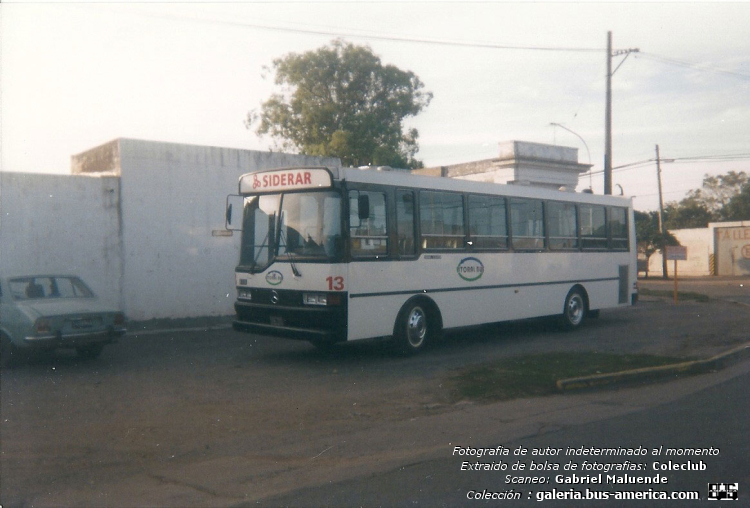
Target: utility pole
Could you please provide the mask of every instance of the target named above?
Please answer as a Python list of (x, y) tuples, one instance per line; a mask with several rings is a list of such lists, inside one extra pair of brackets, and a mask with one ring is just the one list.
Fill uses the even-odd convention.
[(607, 42), (607, 68), (606, 91), (605, 129), (605, 149), (604, 172), (604, 195), (612, 195), (612, 93), (611, 89), (612, 69), (612, 32), (609, 30)]
[[(662, 185), (660, 162), (660, 153), (659, 146), (657, 143), (656, 148), (656, 160), (658, 184), (659, 202), (659, 212), (658, 214), (659, 228), (663, 241), (666, 241), (666, 232), (663, 219), (664, 211)], [(668, 273), (666, 253), (666, 245), (662, 245), (662, 262), (663, 278), (668, 279)]]
[[(607, 41), (607, 68), (606, 91), (605, 122), (605, 149), (604, 172), (604, 194), (608, 195), (612, 195), (612, 100), (611, 79), (614, 74), (631, 53), (639, 52), (638, 48), (612, 51), (612, 32), (609, 30)], [(612, 57), (620, 55), (625, 55), (625, 57), (616, 68), (612, 71)]]

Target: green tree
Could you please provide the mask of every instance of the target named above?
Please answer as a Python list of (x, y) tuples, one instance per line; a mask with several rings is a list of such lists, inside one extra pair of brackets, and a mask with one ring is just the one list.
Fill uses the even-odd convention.
[(666, 225), (669, 229), (698, 228), (706, 227), (711, 221), (731, 220), (742, 209), (742, 197), (734, 204), (731, 212), (729, 205), (743, 190), (750, 182), (748, 175), (744, 172), (729, 171), (726, 175), (713, 176), (705, 175), (701, 189), (691, 190), (683, 200), (669, 203), (665, 206)]
[(257, 123), (256, 133), (260, 136), (269, 135), (275, 139), (277, 148), (296, 151), (302, 154), (339, 157), (344, 165), (357, 166), (371, 164), (407, 168), (422, 167), (422, 163), (414, 158), (418, 150), (418, 130), (413, 128), (405, 131), (404, 120), (416, 115), (429, 105), (433, 94), (424, 90), (424, 85), (415, 74), (382, 63), (369, 47), (355, 45), (338, 40), (327, 46), (300, 54), (290, 53), (274, 61), (275, 83), (282, 87), (282, 92), (274, 94), (262, 104), (260, 112), (250, 111), (245, 125), (250, 129)]
[(703, 182), (702, 188), (695, 191), (697, 198), (703, 202), (708, 210), (720, 218), (724, 218), (724, 210), (733, 197), (739, 194), (744, 186), (748, 183), (748, 175), (744, 172), (740, 172), (730, 171), (724, 175), (713, 176), (705, 175)]
[(664, 252), (665, 247), (669, 245), (679, 245), (679, 241), (669, 232), (662, 236), (659, 228), (658, 213), (654, 211), (650, 212), (643, 212), (635, 211), (635, 218), (637, 246), (638, 253), (645, 257), (645, 277), (649, 277), (648, 264), (651, 255), (658, 251)]
[(724, 217), (728, 220), (740, 221), (741, 220), (750, 220), (750, 183), (746, 183), (742, 188), (741, 192), (732, 197), (724, 208)]
[(717, 214), (712, 213), (707, 207), (705, 203), (691, 195), (689, 195), (678, 203), (676, 202), (667, 203), (664, 210), (666, 229), (702, 228), (707, 227), (708, 223), (717, 219)]

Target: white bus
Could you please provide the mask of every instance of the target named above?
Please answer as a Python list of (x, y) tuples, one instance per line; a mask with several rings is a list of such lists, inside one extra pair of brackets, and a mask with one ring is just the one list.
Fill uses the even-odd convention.
[(242, 229), (239, 264), (236, 268), (235, 330), (307, 340), (322, 349), (338, 342), (390, 337), (401, 352), (415, 353), (443, 330), (494, 322), (557, 315), (565, 328), (574, 329), (603, 309), (633, 305), (637, 299), (636, 243), (632, 201), (626, 198), (559, 191), (520, 185), (501, 185), (440, 177), (416, 176), (404, 171), (309, 167), (271, 170), (246, 174), (239, 179), (239, 195), (227, 198), (227, 229)]

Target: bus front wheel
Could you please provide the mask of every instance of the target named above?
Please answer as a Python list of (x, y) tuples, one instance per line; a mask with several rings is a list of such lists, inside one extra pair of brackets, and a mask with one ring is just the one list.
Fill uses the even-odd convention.
[(564, 303), (563, 312), (560, 318), (560, 325), (565, 330), (572, 330), (581, 326), (585, 320), (587, 311), (585, 297), (581, 289), (573, 287), (567, 295)]
[(414, 302), (404, 307), (397, 320), (394, 338), (394, 342), (397, 352), (408, 355), (417, 353), (423, 349), (428, 341), (431, 332), (429, 318), (426, 308), (421, 302)]

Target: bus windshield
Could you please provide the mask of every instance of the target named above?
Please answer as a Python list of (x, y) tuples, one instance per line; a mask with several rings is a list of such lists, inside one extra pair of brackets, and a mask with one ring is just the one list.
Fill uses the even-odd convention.
[(304, 260), (329, 262), (339, 258), (343, 250), (343, 242), (341, 238), (341, 198), (339, 193), (329, 191), (251, 196), (245, 199), (240, 260), (240, 265), (255, 273), (265, 270), (274, 261), (289, 261)]

